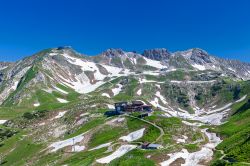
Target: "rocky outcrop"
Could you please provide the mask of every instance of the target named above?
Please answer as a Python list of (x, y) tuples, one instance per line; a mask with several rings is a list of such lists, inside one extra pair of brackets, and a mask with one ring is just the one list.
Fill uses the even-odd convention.
[(168, 52), (168, 50), (164, 48), (158, 48), (154, 49), (144, 50), (144, 52), (142, 54), (143, 56), (153, 60), (161, 61), (164, 60), (168, 60), (170, 58), (171, 54), (172, 53)]

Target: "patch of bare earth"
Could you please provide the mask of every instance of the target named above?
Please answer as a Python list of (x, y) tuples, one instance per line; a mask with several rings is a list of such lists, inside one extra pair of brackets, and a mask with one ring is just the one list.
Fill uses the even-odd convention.
[(185, 160), (183, 158), (179, 158), (177, 159), (168, 166), (182, 166), (180, 165), (185, 164)]
[(148, 158), (154, 161), (156, 162), (154, 163), (160, 163), (169, 159), (170, 157), (166, 154), (162, 154), (164, 153), (160, 154), (154, 154), (150, 156), (152, 157)]

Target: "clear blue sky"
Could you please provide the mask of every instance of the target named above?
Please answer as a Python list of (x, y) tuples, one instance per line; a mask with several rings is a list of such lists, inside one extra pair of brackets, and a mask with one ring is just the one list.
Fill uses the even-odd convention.
[(80, 52), (91, 55), (97, 54), (108, 48), (120, 48), (130, 51), (134, 50), (139, 51), (150, 48), (158, 48), (165, 47), (171, 51), (182, 50), (194, 47), (202, 48), (206, 50), (210, 53), (221, 57), (237, 59), (250, 62), (250, 0), (7, 0), (1, 2), (0, 9), (0, 61), (15, 61), (45, 48), (55, 47), (63, 45), (70, 45)]

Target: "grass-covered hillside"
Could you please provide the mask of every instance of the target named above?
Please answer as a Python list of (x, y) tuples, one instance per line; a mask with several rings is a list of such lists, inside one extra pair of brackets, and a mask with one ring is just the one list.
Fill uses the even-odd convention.
[[(46, 50), (0, 69), (0, 165), (7, 166), (55, 166), (81, 166), (85, 165), (99, 166), (103, 165), (116, 166), (126, 166), (130, 165), (141, 166), (178, 166), (185, 165), (189, 166), (204, 165), (246, 165), (250, 164), (249, 147), (250, 82), (245, 80), (249, 76), (243, 71), (249, 69), (245, 63), (241, 68), (235, 67), (235, 62), (231, 62), (219, 60), (198, 49), (166, 54), (166, 50), (162, 50), (164, 54), (150, 55), (160, 52), (150, 51), (144, 56), (134, 52), (125, 52), (119, 49), (110, 49), (97, 56), (90, 57), (81, 55), (69, 47), (60, 47)], [(122, 113), (113, 109), (116, 102), (126, 102), (131, 103), (136, 100), (144, 106), (131, 106), (138, 108), (130, 112), (128, 108), (132, 105), (126, 106), (127, 110)]]
[(224, 164), (228, 165), (230, 161), (231, 162), (235, 164), (232, 165), (243, 165), (246, 163), (250, 163), (250, 153), (249, 155), (250, 144), (250, 100), (248, 99), (234, 106), (233, 109), (232, 116), (228, 119), (226, 123), (214, 129), (223, 139), (224, 140), (217, 148), (216, 158), (217, 160), (212, 164), (215, 165)]

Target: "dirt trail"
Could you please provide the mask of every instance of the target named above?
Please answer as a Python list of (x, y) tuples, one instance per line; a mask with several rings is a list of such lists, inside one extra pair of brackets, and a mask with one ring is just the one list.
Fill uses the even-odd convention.
[(158, 142), (162, 137), (164, 134), (165, 136), (165, 133), (163, 129), (155, 124), (151, 122), (137, 117), (130, 115), (126, 114), (125, 116), (129, 117), (142, 121), (151, 125), (155, 127), (160, 130), (161, 133), (159, 137), (154, 141), (152, 143)]

